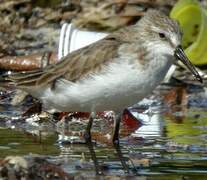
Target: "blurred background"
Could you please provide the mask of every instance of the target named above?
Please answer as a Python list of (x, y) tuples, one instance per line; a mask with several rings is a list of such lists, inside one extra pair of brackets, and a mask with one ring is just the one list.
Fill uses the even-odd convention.
[(178, 64), (169, 77), (147, 98), (124, 111), (121, 129), (121, 138), (120, 147), (116, 148), (110, 144), (113, 124), (113, 112), (100, 112), (95, 120), (92, 134), (94, 141), (93, 146), (89, 147), (85, 144), (82, 136), (90, 114), (78, 112), (70, 112), (66, 117), (64, 113), (52, 115), (42, 111), (40, 102), (25, 93), (14, 88), (0, 86), (0, 179), (97, 179), (97, 165), (103, 173), (103, 179), (176, 179), (206, 179), (207, 175), (207, 93), (206, 89), (207, 39), (207, 0), (116, 0), (112, 1), (104, 0), (0, 0), (0, 74), (37, 69), (58, 62), (57, 56), (59, 45), (60, 33), (63, 23), (72, 23), (77, 30), (110, 33), (122, 27), (136, 23), (148, 9), (159, 9), (179, 22), (183, 32), (183, 45), (189, 58), (197, 67), (204, 80), (204, 84), (197, 83), (185, 68)]

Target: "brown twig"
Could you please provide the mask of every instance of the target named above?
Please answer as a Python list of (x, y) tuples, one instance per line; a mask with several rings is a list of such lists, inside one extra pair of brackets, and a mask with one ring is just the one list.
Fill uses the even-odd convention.
[(3, 69), (11, 70), (15, 70), (20, 71), (18, 70), (25, 71), (32, 70), (45, 67), (46, 66), (50, 64), (52, 64), (56, 63), (58, 59), (56, 54), (54, 53), (47, 53), (47, 55), (43, 56), (39, 54), (35, 54), (24, 56), (6, 56), (1, 58), (0, 61), (0, 68)]

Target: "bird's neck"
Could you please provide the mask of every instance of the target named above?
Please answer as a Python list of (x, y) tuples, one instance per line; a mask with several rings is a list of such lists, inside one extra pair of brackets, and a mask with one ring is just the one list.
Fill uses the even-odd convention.
[(146, 63), (146, 67), (147, 67), (149, 72), (152, 72), (152, 75), (156, 76), (159, 81), (162, 81), (166, 75), (168, 71), (172, 64), (173, 60), (174, 57), (167, 54), (159, 53), (155, 52), (151, 52), (149, 56), (150, 58), (151, 56), (150, 62), (149, 60), (147, 65)]

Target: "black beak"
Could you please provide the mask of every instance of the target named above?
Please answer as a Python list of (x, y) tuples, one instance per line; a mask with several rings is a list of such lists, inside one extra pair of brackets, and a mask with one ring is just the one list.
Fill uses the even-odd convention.
[(203, 81), (199, 74), (192, 63), (191, 63), (185, 54), (183, 49), (182, 48), (180, 44), (179, 47), (178, 45), (174, 53), (174, 56), (178, 59), (185, 65), (186, 65), (186, 66), (192, 73), (196, 78), (196, 79), (202, 83)]

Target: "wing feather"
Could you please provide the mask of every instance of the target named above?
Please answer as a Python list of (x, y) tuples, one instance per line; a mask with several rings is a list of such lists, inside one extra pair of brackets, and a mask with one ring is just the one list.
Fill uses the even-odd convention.
[(62, 77), (67, 80), (74, 82), (89, 74), (94, 72), (100, 70), (102, 66), (117, 56), (117, 50), (123, 42), (115, 36), (110, 35), (105, 38), (99, 41), (88, 46), (73, 52), (69, 54), (56, 64), (48, 66), (41, 70), (30, 71), (25, 73), (16, 73), (9, 75), (6, 79), (12, 82), (16, 85), (21, 88), (27, 88), (33, 86), (37, 86), (46, 85), (59, 78)]

